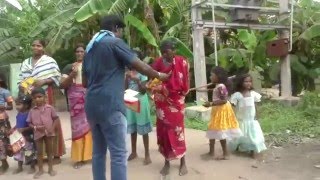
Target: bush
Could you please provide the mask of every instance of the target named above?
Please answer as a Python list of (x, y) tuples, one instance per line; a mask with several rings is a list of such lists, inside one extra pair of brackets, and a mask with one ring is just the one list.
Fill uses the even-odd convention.
[(260, 113), (261, 121), (261, 125), (263, 130), (266, 135), (276, 135), (280, 138), (284, 136), (288, 137), (290, 136), (309, 137), (320, 136), (320, 94), (317, 92), (307, 92), (301, 99), (297, 107), (288, 107), (276, 102), (267, 101), (261, 104), (262, 105), (258, 108)]

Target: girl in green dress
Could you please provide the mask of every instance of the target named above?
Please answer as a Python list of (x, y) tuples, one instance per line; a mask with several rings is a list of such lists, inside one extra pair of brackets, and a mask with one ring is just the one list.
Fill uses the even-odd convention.
[(232, 95), (230, 101), (235, 107), (237, 119), (238, 119), (240, 128), (243, 133), (243, 136), (234, 140), (230, 142), (230, 148), (234, 151), (247, 152), (251, 152), (253, 158), (258, 158), (260, 153), (266, 149), (265, 141), (263, 133), (259, 123), (257, 119), (256, 107), (256, 103), (261, 102), (261, 95), (253, 90), (252, 83), (252, 78), (249, 74), (245, 74), (237, 77), (238, 80), (236, 88), (236, 92)]
[(148, 134), (152, 131), (152, 127), (150, 111), (150, 107), (148, 94), (146, 92), (146, 83), (149, 79), (147, 77), (133, 70), (131, 70), (126, 73), (126, 88), (139, 92), (138, 98), (140, 101), (140, 112), (135, 112), (127, 108), (127, 130), (128, 134), (131, 134), (131, 138), (132, 152), (128, 158), (128, 161), (132, 160), (138, 157), (136, 149), (137, 137), (138, 134), (143, 136), (143, 141), (145, 149), (145, 157), (144, 164), (147, 165), (152, 162), (150, 157), (149, 148), (149, 138)]

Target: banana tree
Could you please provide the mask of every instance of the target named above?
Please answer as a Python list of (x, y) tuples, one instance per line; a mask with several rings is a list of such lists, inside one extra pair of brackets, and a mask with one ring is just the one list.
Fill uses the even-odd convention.
[[(228, 39), (224, 39), (225, 43), (220, 44), (220, 50), (218, 51), (219, 63), (222, 66), (228, 69), (235, 69), (244, 68), (252, 70), (258, 66), (265, 70), (267, 64), (266, 62), (268, 59), (265, 54), (266, 50), (266, 42), (272, 40), (277, 37), (275, 31), (266, 31), (262, 32), (245, 30), (237, 30), (231, 32)], [(214, 62), (214, 53), (209, 56), (209, 62), (210, 64)], [(232, 45), (230, 41), (234, 42)]]
[[(147, 0), (142, 1), (132, 0), (126, 1), (118, 0), (114, 1), (110, 0), (109, 1), (95, 0), (90, 0), (75, 13), (76, 20), (83, 21), (97, 14), (100, 15), (105, 14), (101, 12), (107, 12), (110, 14), (117, 14), (123, 16), (127, 25), (132, 28), (137, 32), (139, 36), (143, 38), (143, 41), (157, 49), (157, 52), (159, 52), (159, 43), (166, 39), (170, 39), (174, 40), (177, 44), (178, 49), (177, 51), (178, 53), (187, 57), (191, 60), (192, 58), (192, 53), (187, 44), (178, 39), (176, 34), (169, 35), (169, 31), (165, 36), (161, 36), (161, 33), (159, 32), (158, 25), (156, 21), (153, 8), (155, 4), (160, 6), (163, 2)], [(126, 36), (130, 42), (134, 39), (136, 41), (141, 42), (139, 37), (131, 37), (133, 31), (127, 30)], [(137, 3), (141, 3), (138, 5), (143, 5), (144, 9), (142, 15), (139, 8), (136, 12)], [(190, 36), (190, 30), (186, 32), (188, 32), (188, 36)], [(181, 31), (181, 29), (177, 29), (176, 32)], [(168, 29), (172, 33), (173, 29)], [(118, 8), (112, 8), (116, 6)], [(167, 7), (163, 9), (169, 9)], [(179, 2), (178, 0), (174, 2)], [(128, 6), (130, 4), (133, 6)], [(113, 2), (113, 6), (111, 5)], [(136, 44), (133, 45), (136, 46)]]
[(17, 51), (19, 51), (19, 48), (16, 48), (19, 46), (20, 40), (20, 39), (14, 36), (13, 35), (14, 29), (11, 22), (6, 19), (0, 18), (0, 23), (4, 25), (5, 24), (7, 25), (0, 28), (0, 61), (5, 60), (7, 60), (11, 58), (15, 58), (17, 54)]

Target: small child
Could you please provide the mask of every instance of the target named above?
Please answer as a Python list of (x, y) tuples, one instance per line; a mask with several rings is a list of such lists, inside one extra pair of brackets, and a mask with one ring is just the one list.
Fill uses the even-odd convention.
[(2, 164), (0, 168), (0, 175), (4, 173), (8, 170), (9, 166), (7, 160), (8, 153), (8, 148), (10, 144), (8, 135), (9, 135), (11, 128), (11, 127), (8, 115), (7, 116), (6, 110), (12, 110), (13, 108), (13, 99), (9, 92), (4, 74), (0, 73), (0, 159), (2, 163)]
[(256, 107), (255, 103), (260, 102), (261, 100), (261, 95), (253, 90), (252, 83), (252, 77), (248, 74), (244, 74), (237, 78), (238, 80), (236, 84), (236, 91), (231, 97), (230, 102), (235, 106), (236, 112), (236, 116), (239, 122), (240, 127), (244, 135), (244, 136), (234, 140), (230, 142), (230, 147), (233, 151), (237, 150), (241, 152), (251, 152), (253, 157), (256, 158), (259, 153), (267, 149), (265, 145), (265, 140), (259, 123), (256, 116)]
[(140, 94), (138, 97), (140, 101), (140, 112), (135, 112), (127, 108), (127, 120), (128, 126), (127, 131), (131, 136), (131, 140), (132, 152), (128, 158), (128, 162), (138, 157), (136, 149), (137, 139), (137, 134), (142, 135), (143, 137), (143, 141), (145, 149), (145, 157), (144, 164), (147, 165), (152, 162), (150, 157), (149, 148), (149, 134), (152, 130), (152, 125), (151, 120), (150, 109), (149, 98), (145, 91), (145, 82), (147, 81), (147, 77), (138, 73), (135, 71), (129, 71), (126, 80), (126, 86), (130, 89), (140, 92)]
[(210, 148), (209, 152), (206, 156), (210, 158), (214, 158), (215, 154), (214, 150), (215, 146), (215, 140), (220, 140), (223, 152), (223, 156), (215, 159), (220, 160), (227, 160), (229, 155), (227, 148), (227, 139), (231, 139), (236, 138), (241, 136), (242, 134), (239, 128), (239, 125), (237, 121), (231, 105), (228, 101), (228, 93), (229, 81), (227, 73), (223, 68), (219, 67), (214, 67), (211, 71), (211, 76), (210, 78), (213, 84), (215, 84), (215, 88), (213, 89), (213, 93), (212, 102), (207, 102), (203, 105), (206, 107), (212, 107), (211, 118), (208, 125), (207, 137), (210, 141)]
[(18, 163), (18, 169), (13, 174), (17, 174), (23, 171), (23, 163), (24, 163), (31, 166), (31, 168), (29, 172), (29, 174), (31, 174), (35, 173), (36, 156), (35, 147), (35, 143), (33, 137), (33, 130), (29, 125), (27, 121), (27, 118), (32, 105), (32, 100), (30, 96), (28, 95), (21, 95), (23, 96), (19, 96), (16, 100), (16, 108), (18, 112), (17, 116), (16, 117), (16, 125), (13, 129), (12, 131), (14, 130), (18, 130), (24, 137), (26, 141), (26, 143), (24, 147), (19, 152), (14, 155), (14, 159), (19, 162)]
[(32, 95), (34, 106), (29, 113), (27, 121), (34, 130), (34, 140), (36, 141), (37, 155), (37, 163), (40, 170), (34, 175), (34, 179), (38, 179), (42, 176), (44, 172), (43, 167), (43, 146), (45, 145), (47, 153), (48, 161), (48, 172), (50, 176), (55, 176), (57, 172), (53, 170), (53, 140), (55, 135), (55, 131), (57, 127), (57, 123), (59, 122), (59, 118), (56, 113), (53, 107), (47, 104), (46, 103), (45, 96), (46, 94), (44, 89), (40, 88), (36, 88), (32, 91)]

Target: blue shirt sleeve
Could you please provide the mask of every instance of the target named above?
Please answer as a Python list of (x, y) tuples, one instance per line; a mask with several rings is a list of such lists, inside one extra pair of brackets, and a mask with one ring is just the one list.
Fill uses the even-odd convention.
[(136, 54), (135, 54), (123, 40), (119, 39), (114, 45), (114, 49), (116, 58), (122, 62), (125, 64), (123, 65), (130, 66), (137, 58)]
[(12, 99), (10, 91), (5, 89), (3, 92), (4, 98), (7, 103), (10, 102), (12, 102)]

